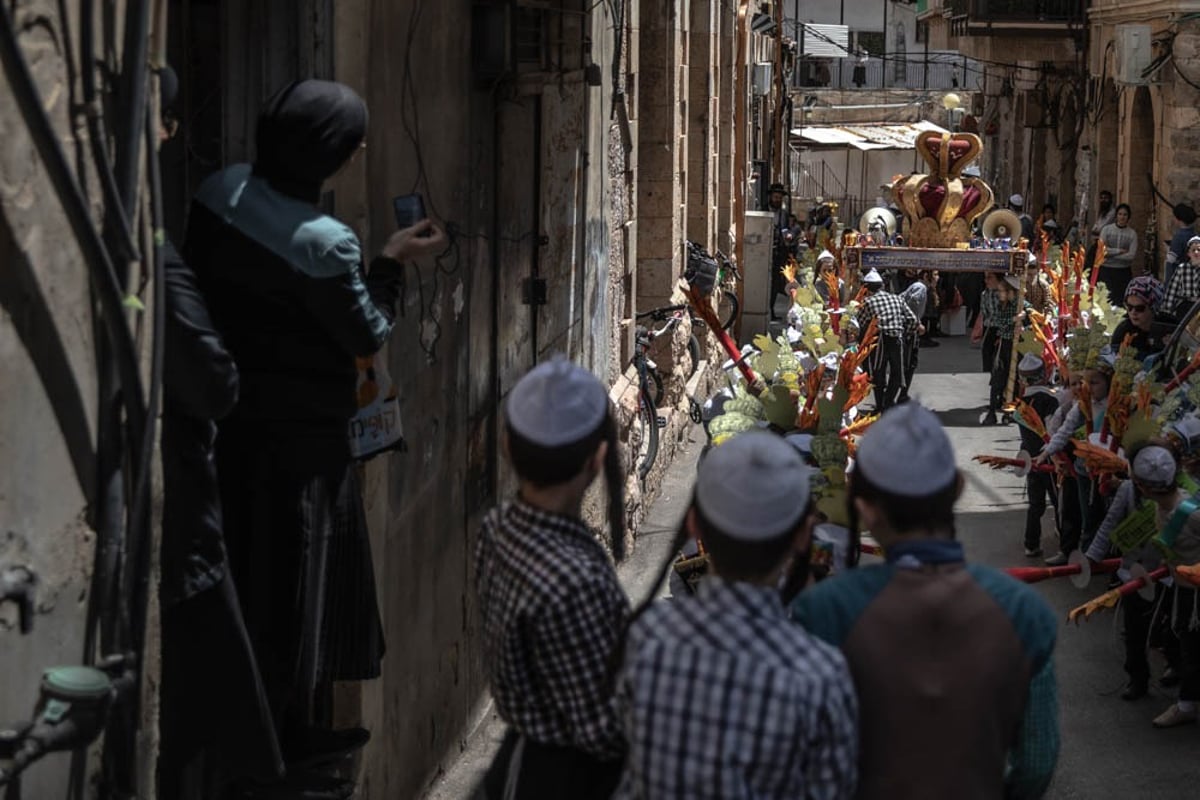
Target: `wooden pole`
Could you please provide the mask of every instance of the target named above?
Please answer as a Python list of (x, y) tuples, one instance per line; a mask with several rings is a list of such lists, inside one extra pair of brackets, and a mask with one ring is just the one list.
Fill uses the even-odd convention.
[[(1014, 323), (1013, 337), (1008, 378), (1006, 384), (1005, 399), (1004, 406), (1006, 407), (1012, 404), (1014, 396), (1018, 360), (1017, 345), (1019, 334)], [(1020, 279), (1020, 284), (1018, 295), (1017, 311), (1018, 315), (1023, 314), (1026, 282), (1026, 258), (1022, 258), (1022, 266), (1019, 271)], [(1025, 251), (1018, 251), (1018, 253), (1025, 253)]]

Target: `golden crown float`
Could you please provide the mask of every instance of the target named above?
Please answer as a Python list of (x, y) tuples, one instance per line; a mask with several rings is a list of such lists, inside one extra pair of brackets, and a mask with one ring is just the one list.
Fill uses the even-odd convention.
[[(870, 209), (861, 219), (862, 236), (851, 234), (844, 243), (843, 258), (848, 270), (934, 269), (946, 272), (970, 272), (1023, 273), (1027, 259), (1026, 244), (1019, 240), (1019, 220), (1009, 211), (996, 211), (988, 215), (994, 204), (994, 194), (990, 186), (980, 178), (962, 174), (982, 154), (982, 142), (975, 134), (926, 131), (918, 136), (914, 145), (928, 167), (928, 173), (897, 177), (890, 183), (893, 206), (902, 212), (898, 222), (889, 209)], [(983, 235), (973, 235), (975, 221), (980, 220)]]

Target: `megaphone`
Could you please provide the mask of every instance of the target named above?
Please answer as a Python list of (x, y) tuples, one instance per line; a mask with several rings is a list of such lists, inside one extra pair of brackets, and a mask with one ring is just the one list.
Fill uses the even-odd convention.
[(1015, 213), (1007, 209), (998, 209), (990, 213), (984, 220), (981, 227), (982, 234), (985, 238), (993, 240), (1006, 238), (1015, 239), (1021, 235), (1021, 222)]
[(868, 235), (875, 233), (882, 234), (884, 238), (891, 237), (897, 230), (897, 221), (895, 216), (887, 207), (875, 207), (866, 211), (860, 218), (858, 227), (861, 232)]

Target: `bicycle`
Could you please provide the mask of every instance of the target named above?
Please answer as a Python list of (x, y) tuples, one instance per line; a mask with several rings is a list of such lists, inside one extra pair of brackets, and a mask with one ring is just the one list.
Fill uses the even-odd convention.
[[(662, 377), (655, 362), (649, 356), (650, 348), (656, 339), (671, 332), (683, 319), (689, 308), (685, 303), (648, 310), (636, 315), (637, 320), (647, 319), (664, 324), (659, 328), (638, 324), (635, 328), (634, 354), (631, 361), (638, 375), (638, 416), (641, 432), (634, 458), (639, 479), (643, 483), (657, 458), (659, 429), (666, 426), (666, 418), (658, 414), (658, 407), (662, 400), (664, 391)], [(694, 334), (689, 336), (687, 348), (691, 361), (688, 378), (695, 374), (701, 360), (699, 343)], [(689, 416), (693, 422), (699, 422), (701, 409), (696, 400), (689, 396)]]
[(715, 256), (709, 254), (698, 242), (686, 240), (687, 268), (685, 272), (685, 279), (705, 296), (716, 293), (717, 316), (723, 329), (729, 330), (737, 319), (739, 312), (739, 301), (737, 295), (737, 282), (742, 279), (734, 262), (721, 251), (717, 250)]
[(740, 305), (737, 293), (737, 284), (742, 279), (736, 264), (721, 251), (717, 249), (716, 256), (719, 266), (715, 290), (719, 293), (717, 300), (717, 314), (724, 330), (730, 330), (739, 315)]

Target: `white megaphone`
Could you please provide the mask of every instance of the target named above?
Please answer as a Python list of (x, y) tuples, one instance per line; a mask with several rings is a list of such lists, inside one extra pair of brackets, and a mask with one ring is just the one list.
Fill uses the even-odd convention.
[(881, 244), (895, 234), (897, 227), (897, 219), (891, 210), (885, 207), (876, 207), (867, 210), (860, 218), (858, 227), (861, 233), (870, 237), (877, 243)]

